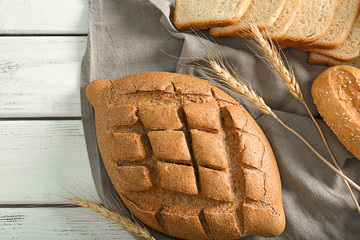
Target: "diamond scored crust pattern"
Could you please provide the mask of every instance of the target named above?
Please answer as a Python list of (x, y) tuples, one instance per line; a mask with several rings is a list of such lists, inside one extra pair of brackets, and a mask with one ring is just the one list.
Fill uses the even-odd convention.
[[(99, 110), (95, 109), (96, 115), (100, 114), (102, 118), (96, 119), (97, 129), (101, 127), (108, 137), (106, 141), (113, 151), (111, 153), (112, 166), (116, 168), (116, 174), (109, 174), (116, 188), (127, 206), (140, 218), (146, 216), (145, 223), (154, 228), (177, 237), (187, 237), (190, 232), (195, 239), (203, 239), (214, 238), (219, 239), (236, 238), (257, 232), (252, 225), (260, 221), (256, 215), (260, 211), (279, 217), (279, 209), (275, 209), (266, 199), (266, 173), (261, 170), (266, 147), (257, 133), (247, 126), (255, 122), (240, 104), (221, 98), (222, 92), (209, 85), (200, 86), (184, 81), (177, 81), (170, 76), (157, 81), (152, 86), (148, 85), (152, 76), (141, 81), (130, 78), (125, 82), (120, 79), (109, 81), (108, 97)], [(220, 225), (224, 225), (226, 232), (218, 230)], [(244, 213), (251, 217), (244, 219)]]

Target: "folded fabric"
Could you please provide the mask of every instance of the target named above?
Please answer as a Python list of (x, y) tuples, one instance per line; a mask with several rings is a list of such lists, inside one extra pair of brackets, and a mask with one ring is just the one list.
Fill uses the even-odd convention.
[[(102, 163), (96, 140), (93, 111), (85, 96), (85, 87), (92, 81), (99, 78), (119, 78), (130, 74), (148, 71), (168, 71), (194, 75), (215, 83), (200, 71), (188, 66), (200, 61), (198, 57), (206, 57), (204, 50), (204, 42), (191, 32), (178, 32), (173, 26), (170, 18), (172, 6), (167, 0), (136, 1), (130, 0), (89, 0), (89, 31), (87, 51), (83, 59), (81, 71), (81, 102), (83, 123), (89, 158), (96, 187), (101, 199), (114, 205), (118, 205), (117, 193), (112, 186)], [(283, 185), (283, 198), (287, 223), (284, 233), (276, 239), (360, 239), (360, 218), (341, 178), (330, 170), (298, 139), (269, 116), (258, 111), (238, 94), (222, 86), (224, 90), (244, 105), (251, 115), (255, 118), (269, 140), (277, 160)], [(330, 159), (314, 126), (301, 103), (292, 97), (278, 79), (254, 53), (250, 43), (246, 39), (217, 38), (218, 47), (230, 63), (233, 64), (245, 82), (261, 95), (283, 120), (300, 133), (327, 158)], [(294, 49), (285, 49), (285, 54), (293, 68), (304, 94), (305, 99), (315, 116), (319, 116), (312, 102), (310, 91), (312, 82), (325, 67), (306, 64), (308, 54)], [(360, 183), (360, 162), (346, 150), (327, 126), (319, 119), (320, 124), (338, 161), (344, 172), (356, 182)], [(172, 238), (151, 231), (157, 239), (170, 239)], [(249, 237), (246, 239), (263, 239), (258, 237)], [(359, 194), (355, 192), (358, 199)]]

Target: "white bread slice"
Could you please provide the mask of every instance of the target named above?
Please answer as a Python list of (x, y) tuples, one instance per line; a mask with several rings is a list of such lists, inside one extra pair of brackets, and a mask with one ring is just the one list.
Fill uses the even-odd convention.
[(200, 0), (196, 1), (184, 0), (175, 0), (174, 20), (174, 24), (178, 30), (185, 30), (191, 28), (202, 29), (206, 29), (210, 27), (221, 26), (225, 26), (229, 25), (234, 24), (241, 18), (248, 8), (252, 0)]
[(339, 4), (337, 9), (334, 15), (333, 21), (329, 29), (324, 36), (314, 42), (307, 44), (306, 48), (307, 47), (313, 48), (314, 47), (326, 49), (334, 49), (341, 45), (349, 34), (358, 16), (359, 12), (360, 4), (360, 0), (339, 0)]
[(332, 58), (328, 57), (318, 54), (315, 53), (311, 53), (309, 54), (308, 63), (311, 64), (326, 65), (330, 66), (341, 65), (348, 65), (360, 68), (360, 57), (356, 58), (353, 60), (348, 62), (344, 62), (336, 60)]
[(239, 20), (238, 22), (233, 25), (228, 26), (224, 27), (216, 27), (210, 29), (210, 34), (214, 36), (235, 36), (238, 34), (243, 34), (247, 35), (246, 32), (250, 29), (248, 24), (252, 23), (261, 29), (266, 28), (272, 26), (280, 14), (285, 4), (286, 0), (254, 0), (250, 6), (243, 16)]
[(324, 35), (329, 28), (334, 17), (334, 14), (337, 8), (338, 0), (303, 0), (299, 9), (292, 24), (281, 38), (279, 41), (283, 44), (293, 45), (291, 44), (300, 42), (303, 43), (312, 42), (318, 39)]
[(334, 49), (317, 49), (315, 48), (308, 51), (310, 51), (316, 53), (333, 58), (340, 61), (350, 61), (360, 56), (360, 14), (357, 18), (355, 23), (349, 34), (345, 40), (338, 48)]
[(285, 33), (292, 23), (294, 19), (299, 8), (300, 8), (301, 0), (287, 0), (283, 9), (281, 13), (277, 19), (271, 27), (264, 29), (265, 35), (270, 38), (274, 41), (276, 41), (282, 37)]

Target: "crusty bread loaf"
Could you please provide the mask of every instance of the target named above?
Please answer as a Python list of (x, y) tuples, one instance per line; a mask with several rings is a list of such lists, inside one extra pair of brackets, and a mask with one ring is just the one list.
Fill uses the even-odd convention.
[(210, 29), (210, 34), (214, 36), (247, 36), (247, 31), (250, 30), (249, 25), (251, 23), (255, 25), (261, 29), (266, 28), (272, 26), (280, 14), (285, 4), (286, 0), (271, 0), (273, 1), (265, 0), (253, 0), (245, 14), (240, 18), (238, 22), (232, 25), (225, 27), (216, 27)]
[(292, 23), (294, 19), (299, 8), (300, 8), (301, 0), (287, 0), (283, 9), (281, 13), (277, 19), (271, 27), (267, 28), (266, 29), (266, 34), (268, 34), (267, 38), (268, 37), (274, 41), (276, 41), (282, 37), (285, 33)]
[(316, 49), (316, 48), (309, 50), (312, 52), (316, 53), (333, 58), (340, 61), (350, 61), (360, 56), (360, 15), (359, 15), (356, 20), (355, 24), (354, 24), (352, 29), (349, 34), (345, 40), (338, 48), (334, 49)]
[(201, 29), (206, 29), (212, 27), (223, 26), (227, 26), (236, 23), (243, 15), (249, 6), (252, 0), (200, 0), (196, 1), (182, 0), (175, 0), (174, 20), (174, 24), (178, 30), (185, 30), (190, 28)]
[(312, 42), (318, 39), (324, 35), (329, 28), (332, 22), (336, 8), (337, 10), (338, 0), (305, 0), (301, 2), (300, 10), (298, 10), (294, 20), (291, 25), (286, 32), (279, 41), (281, 43), (290, 45), (295, 44), (300, 42), (303, 43)]
[(159, 72), (147, 72), (112, 80), (102, 79), (96, 80), (87, 86), (87, 96), (95, 111), (96, 132), (101, 155), (111, 180), (125, 204), (135, 216), (152, 228), (178, 238), (191, 239), (234, 239), (248, 235), (271, 237), (281, 234), (285, 225), (285, 221), (282, 203), (281, 184), (276, 162), (269, 143), (260, 128), (246, 110), (227, 94), (207, 82), (187, 75)]
[(335, 11), (334, 18), (330, 27), (326, 34), (319, 39), (306, 45), (307, 48), (315, 48), (330, 49), (334, 49), (341, 45), (349, 34), (359, 14), (360, 0), (339, 0), (339, 4), (337, 10)]
[(314, 53), (310, 53), (308, 59), (308, 63), (311, 64), (326, 65), (330, 66), (345, 65), (353, 66), (359, 68), (360, 68), (360, 57), (357, 58), (351, 61), (345, 62), (339, 61), (332, 58), (328, 57), (318, 54)]
[(350, 66), (339, 65), (339, 66), (330, 67), (319, 75), (315, 80), (312, 86), (312, 91), (311, 91), (314, 102), (319, 112), (325, 121), (343, 144), (354, 156), (360, 159), (360, 69)]

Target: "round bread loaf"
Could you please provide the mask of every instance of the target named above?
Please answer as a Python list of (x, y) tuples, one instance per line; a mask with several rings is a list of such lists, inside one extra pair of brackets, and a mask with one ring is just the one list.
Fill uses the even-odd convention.
[(320, 74), (315, 80), (312, 86), (312, 97), (317, 108), (324, 120), (336, 135), (340, 141), (356, 158), (360, 159), (360, 69), (350, 66), (341, 65), (329, 68)]
[(277, 166), (272, 150), (264, 134), (248, 112), (231, 97), (219, 89), (207, 82), (191, 76), (164, 72), (148, 72), (133, 75), (118, 79), (101, 79), (93, 81), (87, 88), (87, 96), (95, 111), (96, 134), (101, 155), (110, 178), (126, 206), (139, 219), (147, 225), (159, 231), (178, 238), (191, 239), (234, 239), (250, 235), (273, 237), (281, 234), (285, 226), (285, 220), (282, 202), (281, 183)]

